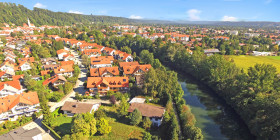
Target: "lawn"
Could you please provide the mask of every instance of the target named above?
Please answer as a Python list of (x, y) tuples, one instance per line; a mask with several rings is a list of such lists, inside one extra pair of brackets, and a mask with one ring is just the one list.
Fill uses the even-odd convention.
[(71, 127), (72, 117), (69, 117), (59, 116), (55, 118), (54, 121), (54, 130), (61, 136), (63, 136), (67, 134), (71, 134)]
[(106, 112), (107, 118), (109, 121), (109, 125), (112, 126), (112, 130), (109, 134), (101, 136), (93, 136), (93, 139), (100, 140), (112, 140), (112, 139), (116, 140), (135, 139), (142, 139), (143, 133), (146, 131), (142, 128), (137, 126), (133, 126), (125, 124), (124, 122), (128, 122), (125, 120), (120, 120), (117, 116), (116, 108), (115, 107), (103, 106), (103, 107)]
[[(111, 133), (105, 135), (99, 136), (93, 136), (88, 139), (101, 140), (118, 140), (133, 139), (138, 140), (142, 139), (143, 134), (145, 131), (146, 130), (138, 126), (135, 126), (127, 125), (127, 120), (125, 119), (121, 119), (117, 118), (117, 114), (116, 107), (106, 106), (102, 106), (102, 107), (105, 111), (107, 117), (105, 118), (109, 121), (109, 125), (113, 128), (112, 129)], [(58, 116), (60, 117), (56, 117), (54, 121), (54, 130), (62, 137), (67, 134), (71, 134), (71, 126), (72, 118), (70, 117)]]
[(280, 56), (246, 56), (242, 55), (238, 56), (233, 55), (231, 56), (224, 56), (227, 57), (231, 58), (235, 61), (234, 62), (237, 66), (238, 67), (242, 69), (243, 67), (244, 71), (247, 71), (249, 67), (251, 67), (258, 63), (261, 64), (265, 63), (266, 64), (271, 64), (275, 66), (277, 70), (278, 73), (280, 73)]

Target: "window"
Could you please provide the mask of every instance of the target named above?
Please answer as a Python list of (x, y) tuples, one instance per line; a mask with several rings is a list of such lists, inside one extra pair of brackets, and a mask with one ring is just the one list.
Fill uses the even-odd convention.
[(123, 79), (123, 82), (126, 82), (126, 79)]

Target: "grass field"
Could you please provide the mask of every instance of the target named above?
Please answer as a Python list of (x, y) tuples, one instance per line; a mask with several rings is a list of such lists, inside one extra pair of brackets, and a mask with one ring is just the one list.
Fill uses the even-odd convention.
[(142, 128), (137, 126), (133, 126), (125, 124), (124, 122), (127, 122), (127, 120), (121, 120), (118, 118), (117, 117), (117, 112), (115, 107), (111, 107), (103, 106), (106, 111), (107, 118), (109, 121), (109, 125), (112, 126), (112, 130), (110, 134), (99, 136), (93, 136), (93, 139), (96, 140), (125, 140), (127, 139), (140, 140), (142, 139), (143, 133), (146, 131)]
[(258, 63), (261, 64), (265, 63), (266, 64), (271, 64), (275, 66), (277, 70), (278, 73), (280, 73), (280, 56), (246, 56), (242, 55), (238, 56), (233, 55), (231, 56), (224, 56), (227, 57), (231, 58), (235, 61), (234, 62), (237, 66), (238, 67), (242, 69), (243, 68), (247, 73), (248, 68), (253, 66)]
[(55, 125), (54, 130), (61, 136), (63, 136), (67, 134), (71, 134), (71, 127), (72, 117), (68, 117), (60, 116), (58, 118), (57, 116), (54, 120), (54, 127)]

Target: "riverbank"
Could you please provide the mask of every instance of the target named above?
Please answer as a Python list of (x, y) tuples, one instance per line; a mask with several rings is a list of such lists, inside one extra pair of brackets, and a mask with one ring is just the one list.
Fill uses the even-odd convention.
[(182, 89), (184, 90), (184, 94), (183, 98), (185, 99), (187, 105), (189, 105), (192, 110), (190, 111), (194, 114), (197, 121), (196, 126), (202, 129), (202, 132), (205, 139), (210, 140), (225, 140), (230, 139), (247, 140), (251, 140), (256, 138), (251, 134), (249, 129), (246, 124), (231, 106), (227, 104), (225, 100), (217, 94), (214, 90), (204, 83), (198, 80), (193, 76), (178, 70), (172, 69), (178, 73), (178, 81), (181, 85)]

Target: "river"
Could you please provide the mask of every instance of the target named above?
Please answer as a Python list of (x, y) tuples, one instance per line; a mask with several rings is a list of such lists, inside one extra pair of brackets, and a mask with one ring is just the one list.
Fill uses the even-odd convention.
[(181, 86), (184, 91), (184, 98), (186, 102), (191, 108), (192, 113), (195, 115), (196, 121), (196, 126), (202, 129), (203, 134), (205, 140), (251, 140), (256, 139), (250, 134), (249, 130), (245, 124), (240, 118), (237, 113), (218, 96), (208, 87), (200, 83), (191, 77), (189, 76), (183, 76), (182, 74), (178, 74), (179, 82)]

